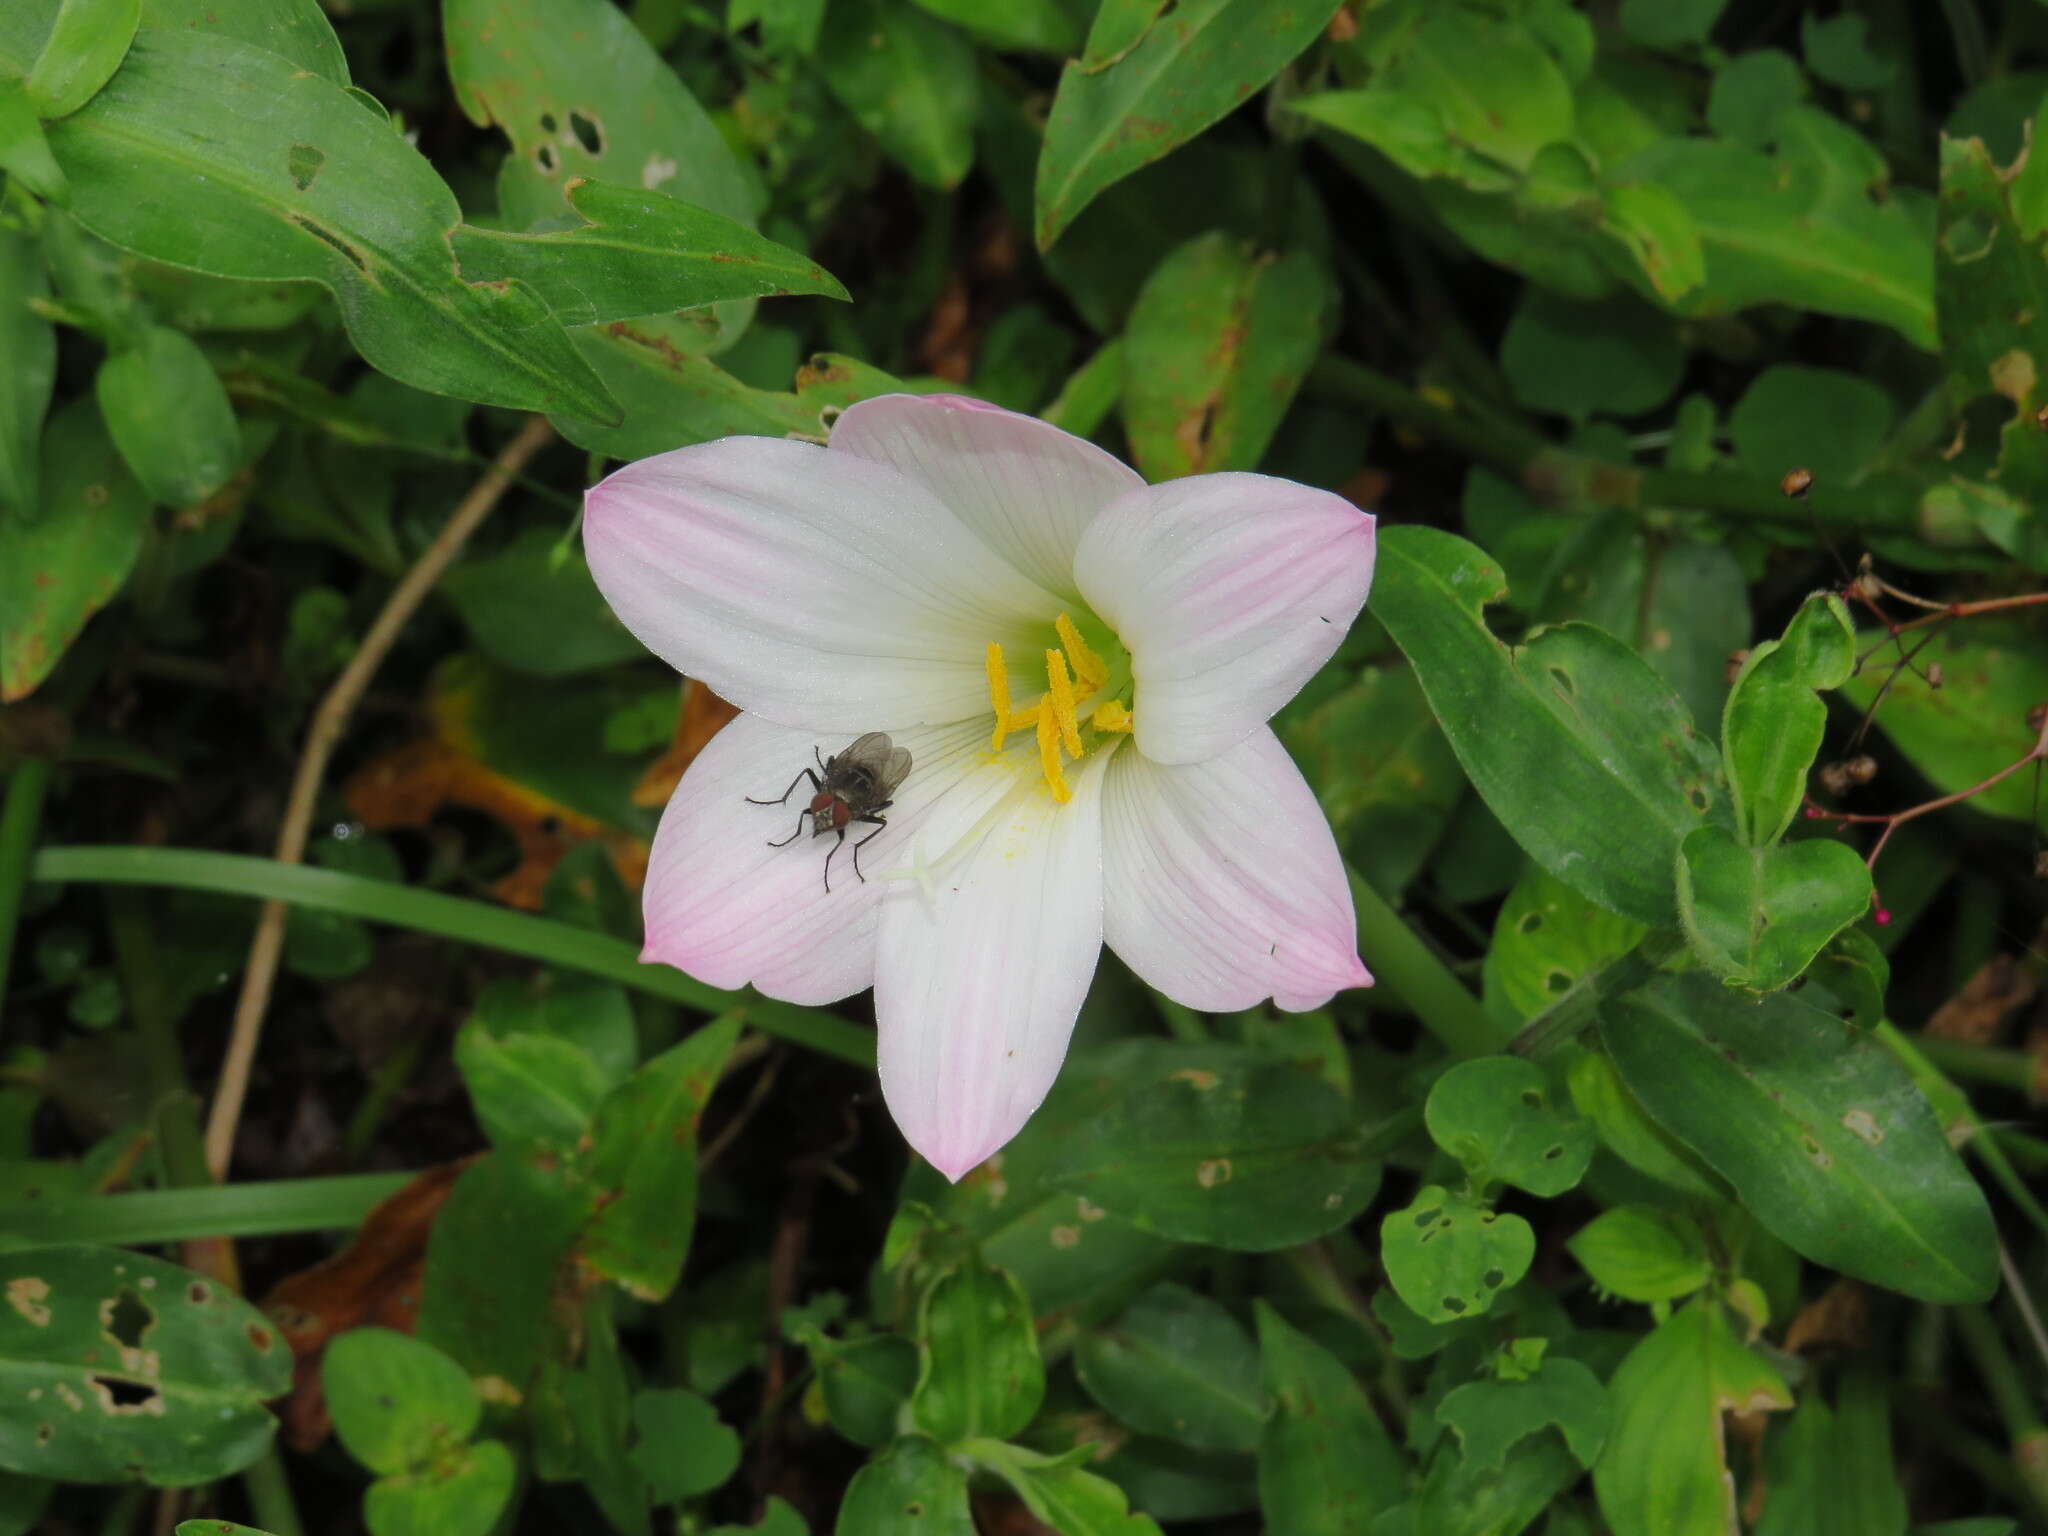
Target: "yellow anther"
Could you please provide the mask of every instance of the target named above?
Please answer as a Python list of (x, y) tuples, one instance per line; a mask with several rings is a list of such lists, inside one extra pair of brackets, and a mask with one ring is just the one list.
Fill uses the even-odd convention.
[(1130, 733), (1133, 729), (1133, 720), (1129, 711), (1119, 701), (1109, 700), (1098, 706), (1090, 716), (1090, 724), (1094, 729), (1107, 733)]
[(1107, 679), (1107, 666), (1100, 657), (1089, 648), (1067, 614), (1061, 613), (1055, 621), (1055, 630), (1082, 688), (1078, 691), (1084, 696), (1100, 688)]
[(985, 661), (991, 704), (996, 719), (992, 735), (992, 750), (1001, 752), (1008, 730), (1019, 728), (1011, 724), (1011, 706), (1005, 663), (1001, 646), (992, 640), (987, 647)]
[(1065, 803), (1071, 800), (1071, 791), (1065, 782), (1060, 754), (1060, 731), (1051, 709), (1043, 709), (1039, 712), (1036, 729), (1037, 742), (1043, 774), (1056, 802)]
[(1047, 650), (1045, 654), (1049, 685), (1051, 712), (1068, 756), (1079, 759), (1084, 752), (1076, 716), (1075, 698), (1064, 654), (1058, 650)]

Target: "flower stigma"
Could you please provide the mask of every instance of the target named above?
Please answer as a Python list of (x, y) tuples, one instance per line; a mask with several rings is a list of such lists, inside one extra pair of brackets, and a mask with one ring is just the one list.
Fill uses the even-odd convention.
[[(994, 722), (990, 750), (1001, 753), (1010, 734), (1032, 733), (1041, 774), (1055, 801), (1064, 804), (1073, 798), (1064, 771), (1066, 760), (1081, 760), (1093, 746), (1103, 744), (1090, 737), (1129, 735), (1133, 727), (1130, 705), (1117, 695), (1127, 692), (1130, 682), (1128, 658), (1112, 636), (1102, 635), (1097, 642), (1112, 653), (1114, 665), (1089, 643), (1071, 617), (1063, 611), (1053, 623), (1059, 646), (1043, 650), (1047, 689), (1033, 703), (1018, 709), (1010, 691), (1008, 665), (1000, 642), (987, 644), (985, 663)], [(1106, 694), (1084, 714), (1081, 706)]]

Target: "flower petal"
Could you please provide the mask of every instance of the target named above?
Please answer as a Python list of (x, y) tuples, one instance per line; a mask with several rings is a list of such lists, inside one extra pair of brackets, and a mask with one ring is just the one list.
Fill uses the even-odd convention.
[(893, 888), (882, 900), (875, 990), (880, 1080), (891, 1113), (912, 1147), (955, 1181), (1010, 1140), (1034, 1112), (1055, 1080), (1100, 953), (1102, 934), (1101, 791), (1106, 754), (1095, 754), (1069, 772), (1073, 800), (1060, 806), (1006, 761), (982, 770), (993, 783), (1002, 775), (1012, 785), (946, 857), (933, 891)]
[(1066, 597), (1076, 595), (1073, 576), (1074, 551), (1086, 523), (1121, 495), (1144, 486), (1142, 477), (1111, 454), (1044, 421), (964, 397), (892, 395), (857, 403), (845, 411), (833, 428), (830, 448), (889, 465), (928, 488), (994, 549), (1040, 586)]
[(1121, 752), (1110, 765), (1104, 792), (1105, 940), (1142, 980), (1185, 1006), (1206, 1011), (1236, 1011), (1272, 997), (1283, 1010), (1319, 1008), (1339, 989), (1372, 983), (1356, 952), (1356, 917), (1331, 829), (1307, 784), (1271, 729), (1261, 726), (1247, 740), (1205, 763), (1164, 767), (1135, 752)]
[[(929, 812), (986, 752), (986, 733), (980, 722), (897, 731), (893, 740), (912, 752), (912, 769), (887, 813), (887, 828), (854, 827), (847, 841), (876, 832), (875, 841), (861, 849), (859, 880), (850, 853), (829, 837), (815, 841), (801, 815), (814, 791), (800, 770), (815, 767), (814, 748), (828, 756), (848, 743), (743, 713), (712, 738), (688, 769), (665, 811), (652, 848), (643, 899), (647, 938), (642, 959), (672, 965), (716, 987), (754, 985), (769, 996), (809, 1005), (834, 1001), (872, 985), (877, 905), (888, 882), (878, 879)], [(783, 807), (748, 804), (746, 797), (773, 799), (794, 777), (800, 779)], [(800, 835), (781, 848), (767, 846), (794, 831)], [(830, 891), (825, 889), (825, 862), (832, 860)]]
[(1217, 473), (1173, 481), (1127, 495), (1089, 524), (1077, 550), (1076, 579), (1091, 608), (1114, 628), (1133, 658), (1135, 739), (1143, 754), (1160, 763), (1198, 763), (1243, 740), (1288, 700), (1333, 653), (1366, 599), (1374, 569), (1375, 519), (1334, 494), (1257, 474)]
[(845, 732), (963, 719), (987, 710), (986, 643), (1027, 643), (1059, 609), (1059, 600), (1022, 576), (919, 484), (886, 466), (796, 441), (734, 436), (660, 455), (621, 468), (587, 494), (584, 532), (590, 568), (605, 597), (635, 635), (678, 670), (700, 679), (743, 709), (788, 724)]

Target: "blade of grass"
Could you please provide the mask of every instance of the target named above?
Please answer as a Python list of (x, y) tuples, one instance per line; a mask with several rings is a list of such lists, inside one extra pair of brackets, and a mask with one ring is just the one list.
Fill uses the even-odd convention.
[(129, 846), (44, 848), (32, 860), (30, 879), (55, 883), (76, 882), (176, 887), (285, 903), (343, 914), (488, 947), (601, 977), (711, 1015), (742, 1007), (748, 1026), (860, 1066), (873, 1065), (873, 1034), (829, 1013), (706, 985), (665, 966), (641, 964), (631, 945), (603, 934), (482, 902), (337, 872), (218, 852)]
[(199, 1237), (251, 1237), (357, 1227), (372, 1208), (404, 1187), (417, 1174), (400, 1172), (156, 1190), (17, 1204), (0, 1203), (0, 1248), (63, 1243), (89, 1243), (124, 1246), (178, 1242)]

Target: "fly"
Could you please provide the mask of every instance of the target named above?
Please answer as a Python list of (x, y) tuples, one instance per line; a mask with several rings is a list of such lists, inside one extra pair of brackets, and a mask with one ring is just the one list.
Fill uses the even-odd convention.
[(882, 813), (893, 803), (891, 797), (911, 770), (910, 750), (894, 746), (887, 733), (871, 732), (858, 737), (847, 748), (826, 760), (814, 746), (818, 767), (801, 770), (780, 798), (767, 801), (744, 796), (748, 804), (784, 805), (799, 784), (808, 777), (815, 793), (790, 837), (767, 845), (774, 848), (785, 847), (803, 834), (807, 817), (813, 838), (833, 831), (839, 839), (825, 860), (825, 889), (829, 893), (830, 860), (845, 842), (848, 825), (855, 823), (872, 824), (876, 829), (855, 842), (853, 860), (856, 876), (865, 884), (858, 862), (858, 851), (888, 824)]

